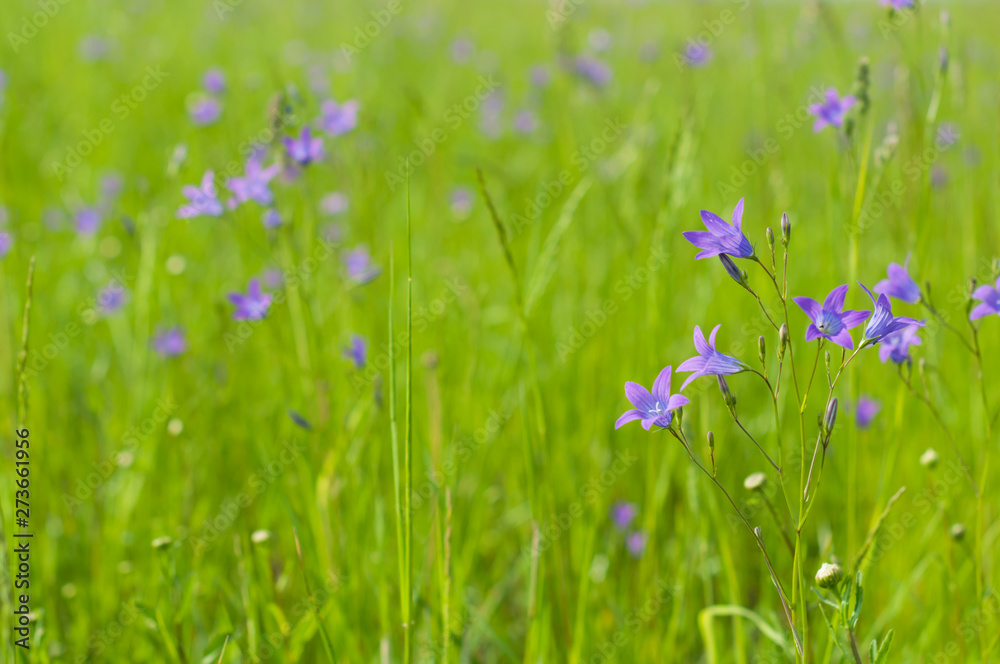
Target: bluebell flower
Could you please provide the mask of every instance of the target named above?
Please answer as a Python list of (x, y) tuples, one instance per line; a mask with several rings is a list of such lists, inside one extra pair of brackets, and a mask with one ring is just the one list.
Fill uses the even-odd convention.
[(860, 395), (857, 401), (855, 409), (855, 415), (856, 425), (858, 429), (868, 429), (881, 408), (881, 402), (866, 395)]
[(256, 279), (251, 279), (248, 285), (248, 290), (246, 294), (235, 292), (229, 294), (229, 298), (236, 308), (233, 314), (233, 320), (247, 320), (256, 321), (264, 318), (272, 302), (272, 295), (262, 292), (260, 281)]
[(203, 86), (210, 94), (222, 94), (226, 88), (225, 74), (220, 68), (214, 68), (207, 71), (203, 78)]
[(187, 343), (183, 331), (181, 327), (174, 327), (162, 331), (154, 337), (153, 342), (154, 349), (160, 354), (165, 357), (173, 357), (181, 354), (185, 352), (187, 348)]
[(805, 337), (807, 342), (821, 337), (850, 350), (855, 349), (849, 330), (861, 324), (872, 313), (868, 311), (842, 311), (845, 296), (848, 290), (848, 285), (842, 285), (832, 290), (821, 305), (810, 297), (795, 297), (794, 300), (812, 321), (807, 329)]
[(890, 263), (887, 270), (888, 278), (877, 282), (872, 290), (876, 293), (884, 293), (890, 297), (912, 304), (918, 303), (921, 297), (920, 288), (908, 273), (909, 255), (902, 266), (896, 263)]
[(677, 368), (677, 372), (693, 372), (682, 385), (681, 390), (685, 389), (693, 380), (703, 376), (714, 375), (718, 376), (735, 374), (747, 370), (748, 366), (736, 358), (723, 354), (715, 349), (716, 334), (722, 325), (716, 325), (707, 342), (700, 327), (696, 325), (694, 329), (694, 344), (698, 355), (682, 362)]
[(981, 302), (973, 308), (969, 316), (970, 320), (976, 320), (992, 314), (1000, 315), (1000, 278), (998, 278), (994, 287), (987, 284), (980, 286), (972, 293), (972, 298)]
[(641, 531), (635, 531), (628, 534), (626, 538), (626, 547), (631, 557), (635, 559), (641, 558), (645, 551), (648, 539), (647, 533)]
[(222, 203), (217, 199), (217, 193), (214, 183), (214, 171), (208, 170), (204, 175), (200, 186), (187, 185), (182, 188), (182, 193), (189, 199), (189, 203), (179, 208), (176, 214), (178, 218), (183, 219), (201, 216), (221, 216), (224, 210)]
[(359, 246), (343, 255), (347, 276), (352, 281), (359, 285), (363, 285), (368, 283), (375, 279), (381, 272), (381, 268), (374, 264), (367, 248), (363, 244)]
[(356, 369), (360, 370), (364, 368), (366, 364), (367, 354), (367, 341), (361, 335), (355, 334), (352, 336), (350, 345), (343, 350), (343, 357), (351, 361), (354, 365)]
[(232, 177), (227, 180), (226, 185), (233, 193), (234, 197), (228, 201), (228, 206), (232, 209), (243, 202), (252, 201), (267, 207), (273, 203), (274, 197), (269, 185), (270, 181), (280, 173), (280, 165), (276, 163), (266, 168), (262, 167), (263, 155), (263, 150), (258, 150), (251, 155), (246, 164), (244, 175), (240, 177)]
[(640, 420), (644, 429), (648, 430), (654, 425), (666, 428), (671, 424), (674, 410), (690, 402), (687, 398), (680, 394), (670, 395), (672, 366), (666, 366), (659, 374), (653, 384), (652, 393), (642, 386), (633, 382), (626, 382), (625, 387), (626, 396), (634, 408), (623, 413), (615, 423), (615, 430), (631, 421)]
[(188, 113), (193, 123), (197, 126), (206, 126), (214, 123), (220, 118), (222, 111), (222, 105), (220, 101), (214, 97), (201, 95), (196, 95), (189, 104)]
[(694, 257), (698, 259), (707, 258), (722, 254), (740, 258), (750, 258), (754, 256), (754, 250), (749, 240), (741, 231), (741, 222), (745, 200), (741, 198), (732, 214), (732, 226), (713, 213), (705, 210), (701, 210), (701, 217), (708, 231), (687, 231), (683, 232), (684, 237), (695, 246), (703, 250)]
[(350, 99), (341, 104), (331, 99), (322, 102), (320, 123), (324, 131), (333, 136), (337, 136), (349, 132), (357, 126), (357, 117), (360, 106), (358, 100)]
[(861, 286), (869, 296), (875, 305), (875, 309), (865, 328), (862, 345), (877, 344), (888, 335), (912, 325), (923, 327), (925, 323), (906, 316), (893, 316), (890, 301), (884, 293), (879, 295), (877, 301), (869, 289), (859, 282)]
[(847, 111), (854, 106), (857, 101), (855, 97), (850, 95), (840, 98), (835, 88), (830, 88), (826, 91), (824, 100), (820, 103), (813, 104), (808, 107), (808, 112), (817, 117), (813, 126), (814, 132), (818, 132), (827, 126), (842, 127)]
[(13, 239), (9, 232), (0, 231), (0, 259), (6, 257), (13, 245)]
[(313, 137), (311, 128), (307, 126), (302, 129), (299, 138), (283, 137), (283, 143), (290, 158), (296, 163), (303, 166), (307, 165), (323, 158), (323, 139), (320, 137)]
[(627, 501), (617, 501), (610, 509), (610, 516), (616, 528), (621, 531), (626, 531), (638, 513), (638, 509), (635, 504)]
[(916, 334), (920, 327), (911, 325), (884, 337), (879, 347), (879, 356), (882, 363), (890, 361), (896, 364), (902, 364), (908, 360), (910, 346), (921, 345), (923, 340)]

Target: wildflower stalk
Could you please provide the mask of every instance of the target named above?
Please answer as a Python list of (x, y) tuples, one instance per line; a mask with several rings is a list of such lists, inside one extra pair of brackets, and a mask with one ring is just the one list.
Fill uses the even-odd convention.
[(723, 494), (751, 533), (763, 556), (770, 573), (772, 580), (779, 594), (779, 598), (793, 634), (796, 650), (799, 656), (803, 656), (803, 644), (795, 627), (793, 616), (784, 591), (776, 574), (760, 535), (760, 528), (754, 528), (744, 514), (739, 508), (729, 493), (713, 474), (702, 465), (694, 454), (681, 427), (679, 430), (672, 425), (666, 429), (681, 443), (689, 457), (695, 464), (718, 488)]
[(409, 664), (412, 660), (412, 636), (413, 626), (411, 622), (412, 598), (411, 584), (413, 563), (412, 558), (412, 447), (413, 443), (412, 428), (412, 246), (409, 178), (407, 174), (406, 201), (407, 241), (407, 310), (406, 333), (407, 342), (406, 373), (406, 414), (404, 448), (404, 459), (405, 473), (404, 480), (405, 556), (406, 586), (404, 625), (404, 664)]
[[(981, 477), (979, 484), (983, 490), (976, 495), (976, 520), (974, 554), (976, 569), (976, 586), (980, 615), (986, 615), (985, 571), (982, 558), (984, 521), (983, 495), (986, 491), (990, 463), (991, 449), (993, 445), (992, 421), (984, 377), (981, 346), (979, 342), (978, 329), (970, 318), (969, 323), (972, 333), (972, 339), (977, 365), (977, 374), (982, 402), (983, 413), (986, 430), (986, 440)], [(989, 657), (989, 650), (987, 646), (986, 629), (979, 629), (980, 651), (982, 662), (987, 662)]]

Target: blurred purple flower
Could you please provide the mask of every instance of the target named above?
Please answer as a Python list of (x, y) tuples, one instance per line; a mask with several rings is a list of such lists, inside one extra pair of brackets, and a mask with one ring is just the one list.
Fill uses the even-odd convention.
[(165, 357), (173, 357), (181, 354), (185, 352), (187, 348), (187, 343), (182, 329), (180, 326), (164, 330), (155, 336), (153, 341), (154, 349), (160, 354)]
[(920, 301), (921, 295), (919, 287), (908, 273), (909, 255), (902, 266), (896, 263), (890, 263), (887, 270), (888, 278), (877, 282), (872, 289), (875, 293), (884, 293), (890, 297), (909, 303), (914, 304)]
[(282, 271), (280, 269), (272, 267), (265, 270), (262, 275), (262, 279), (267, 287), (273, 290), (277, 290), (281, 288), (284, 280)]
[(458, 38), (451, 43), (451, 56), (454, 61), (461, 64), (467, 62), (471, 57), (474, 51), (474, 45), (469, 39), (463, 38)]
[(925, 323), (909, 317), (893, 315), (889, 299), (884, 293), (879, 295), (877, 301), (868, 288), (859, 282), (859, 284), (869, 296), (875, 306), (874, 311), (865, 328), (863, 338), (865, 344), (877, 344), (886, 336), (911, 325), (923, 327)]
[(987, 284), (979, 286), (972, 294), (973, 299), (981, 302), (973, 308), (969, 316), (970, 320), (976, 320), (994, 314), (1000, 315), (1000, 278), (998, 278), (994, 287)]
[(360, 106), (358, 101), (352, 99), (339, 104), (333, 99), (322, 102), (320, 124), (324, 131), (333, 136), (337, 136), (353, 130), (357, 124), (357, 116)]
[(259, 279), (250, 279), (246, 295), (235, 291), (229, 294), (229, 300), (236, 308), (233, 314), (233, 320), (245, 320), (256, 321), (264, 318), (272, 302), (272, 295), (262, 292)]
[(214, 182), (214, 171), (208, 170), (204, 175), (200, 187), (192, 185), (187, 185), (182, 188), (182, 193), (188, 198), (189, 203), (179, 208), (176, 216), (181, 219), (193, 218), (200, 216), (222, 216), (224, 209), (222, 204), (217, 198), (217, 192)]
[(114, 201), (122, 192), (124, 183), (121, 175), (113, 172), (107, 174), (101, 178), (99, 186), (100, 191), (100, 195), (103, 201), (108, 202)]
[(611, 47), (612, 40), (610, 32), (603, 28), (593, 28), (588, 34), (588, 42), (590, 46), (594, 51), (599, 53), (607, 51)]
[(930, 179), (932, 187), (936, 189), (943, 189), (948, 183), (949, 179), (947, 171), (941, 164), (934, 164), (931, 170), (931, 177)]
[(373, 264), (372, 259), (367, 249), (363, 244), (344, 254), (343, 258), (345, 265), (348, 278), (360, 286), (368, 283), (375, 279), (381, 272), (381, 268)]
[(320, 208), (324, 215), (329, 216), (334, 216), (345, 212), (349, 206), (349, 199), (344, 193), (334, 191), (324, 195), (320, 202)]
[(856, 98), (850, 95), (840, 98), (835, 88), (830, 88), (826, 90), (824, 102), (810, 105), (808, 109), (809, 113), (817, 117), (813, 127), (814, 132), (818, 132), (827, 126), (841, 127), (847, 112), (856, 102)]
[(343, 350), (343, 354), (344, 358), (352, 361), (357, 370), (363, 369), (366, 363), (367, 353), (367, 341), (361, 335), (356, 334), (352, 335), (350, 345)]
[(550, 83), (551, 77), (551, 73), (548, 67), (543, 65), (534, 65), (530, 71), (530, 80), (532, 85), (540, 88), (545, 87)]
[(848, 331), (863, 323), (872, 312), (851, 310), (843, 311), (845, 297), (849, 287), (845, 284), (833, 289), (828, 295), (822, 305), (812, 298), (802, 296), (792, 298), (811, 320), (804, 337), (807, 342), (822, 337), (844, 348), (854, 350), (853, 338)]
[(897, 11), (914, 7), (914, 0), (880, 0), (880, 5), (885, 6), (890, 6)]
[(467, 187), (457, 187), (451, 191), (450, 204), (452, 212), (458, 218), (463, 219), (467, 217), (471, 211), (473, 203), (473, 194)]
[(4, 231), (0, 231), (0, 259), (5, 258), (9, 253), (13, 245), (13, 239), (10, 233)]
[(75, 215), (75, 223), (77, 232), (82, 235), (93, 235), (99, 228), (102, 220), (99, 212), (96, 208), (88, 207), (77, 211)]
[(639, 384), (630, 381), (625, 383), (625, 394), (633, 408), (622, 414), (615, 423), (616, 430), (625, 424), (639, 419), (644, 429), (648, 431), (654, 425), (665, 428), (670, 426), (673, 416), (673, 411), (689, 403), (688, 398), (678, 394), (670, 395), (673, 366), (668, 366), (662, 369), (654, 381), (651, 392)]
[(703, 250), (695, 255), (695, 259), (709, 258), (721, 254), (725, 254), (737, 258), (751, 258), (754, 254), (754, 250), (749, 240), (741, 231), (741, 223), (745, 199), (741, 198), (734, 209), (732, 217), (732, 225), (728, 224), (716, 214), (703, 209), (700, 214), (707, 231), (687, 231), (683, 232), (684, 237), (695, 246)]
[(79, 44), (80, 54), (83, 59), (91, 62), (95, 62), (104, 59), (108, 54), (110, 50), (110, 43), (102, 37), (95, 35), (90, 35), (83, 38)]
[(598, 59), (587, 56), (578, 56), (574, 62), (574, 68), (576, 73), (597, 87), (603, 87), (611, 81), (612, 75), (612, 70), (606, 63)]
[(721, 323), (713, 329), (707, 342), (700, 327), (695, 325), (693, 338), (697, 355), (682, 362), (677, 368), (677, 372), (693, 372), (680, 387), (682, 391), (694, 380), (700, 377), (711, 375), (721, 376), (739, 373), (748, 369), (747, 365), (736, 358), (723, 354), (715, 349), (715, 341), (717, 333), (721, 326)]
[(102, 312), (109, 314), (116, 312), (124, 306), (126, 299), (126, 295), (124, 287), (116, 281), (112, 281), (98, 294), (97, 303)]
[(880, 402), (866, 395), (860, 395), (857, 401), (855, 415), (857, 429), (867, 429), (871, 424), (873, 420), (882, 407)]
[(612, 505), (609, 513), (613, 523), (616, 528), (621, 531), (626, 531), (638, 513), (638, 509), (635, 504), (627, 501), (619, 501)]
[(896, 364), (902, 364), (908, 359), (910, 346), (922, 345), (922, 341), (917, 334), (919, 327), (914, 324), (886, 336), (882, 341), (879, 347), (879, 358), (882, 363), (890, 361)]
[(648, 537), (643, 531), (635, 531), (628, 534), (626, 538), (626, 547), (632, 558), (637, 559), (641, 558), (645, 551)]
[(312, 131), (310, 127), (306, 126), (302, 130), (299, 138), (283, 137), (283, 143), (290, 158), (298, 164), (305, 166), (315, 161), (322, 159), (323, 155), (323, 139), (320, 137), (312, 137)]
[(203, 86), (206, 91), (213, 94), (221, 94), (225, 92), (226, 88), (226, 83), (225, 76), (222, 70), (218, 68), (212, 68), (206, 72), (203, 78)]
[(274, 197), (269, 186), (270, 181), (280, 172), (280, 165), (275, 163), (266, 168), (262, 168), (263, 150), (258, 150), (247, 160), (244, 176), (229, 178), (226, 183), (227, 188), (235, 195), (228, 203), (229, 208), (233, 209), (244, 202), (253, 201), (263, 206), (267, 206), (273, 203)]
[(525, 109), (517, 113), (514, 120), (514, 127), (517, 132), (524, 134), (529, 134), (535, 131), (538, 126), (538, 122), (534, 112), (528, 109)]
[(714, 55), (712, 50), (707, 44), (691, 40), (686, 45), (683, 51), (682, 56), (685, 64), (690, 67), (701, 67), (709, 63)]
[(265, 228), (276, 228), (282, 224), (282, 220), (281, 216), (277, 210), (273, 208), (268, 208), (262, 213), (261, 220)]
[(222, 110), (222, 104), (215, 97), (199, 96), (190, 103), (188, 108), (189, 116), (193, 123), (197, 126), (206, 126), (215, 123), (220, 117)]

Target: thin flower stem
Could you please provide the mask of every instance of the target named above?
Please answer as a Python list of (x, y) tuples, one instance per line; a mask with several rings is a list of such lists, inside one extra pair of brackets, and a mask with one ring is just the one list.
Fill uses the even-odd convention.
[[(991, 449), (993, 444), (992, 425), (989, 405), (984, 376), (982, 352), (979, 340), (978, 329), (971, 319), (968, 322), (971, 330), (975, 356), (977, 361), (977, 377), (979, 383), (987, 438), (985, 447), (980, 484), (985, 492), (990, 463)], [(980, 612), (985, 612), (986, 593), (984, 592), (986, 580), (982, 556), (984, 523), (983, 522), (983, 493), (979, 493), (977, 497), (976, 512), (975, 545), (974, 554), (976, 569), (976, 586)], [(989, 652), (985, 630), (981, 629), (979, 634), (981, 661), (985, 664), (989, 658)]]
[(732, 415), (734, 421), (739, 427), (756, 446), (761, 453), (778, 473), (780, 478), (782, 474), (782, 470), (780, 466), (773, 461), (763, 448), (750, 433), (739, 420), (733, 411)]
[(971, 353), (976, 354), (974, 346), (963, 336), (959, 330), (947, 322), (942, 315), (931, 302), (929, 296), (925, 296), (922, 292), (920, 302), (927, 310), (930, 314), (934, 316), (945, 329), (953, 333)]

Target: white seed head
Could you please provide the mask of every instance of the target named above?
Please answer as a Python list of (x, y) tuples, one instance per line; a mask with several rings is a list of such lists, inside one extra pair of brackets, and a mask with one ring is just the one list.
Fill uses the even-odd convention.
[(931, 469), (935, 468), (939, 461), (939, 455), (933, 448), (929, 448), (920, 456), (920, 463), (925, 467)]
[(954, 541), (959, 542), (963, 540), (965, 536), (966, 530), (963, 524), (959, 523), (954, 523), (951, 527), (949, 531), (950, 536)]
[(168, 548), (172, 543), (172, 539), (168, 536), (163, 536), (153, 540), (151, 544), (154, 549), (162, 550)]
[(815, 575), (815, 582), (822, 588), (830, 589), (838, 586), (843, 577), (843, 571), (839, 564), (833, 563), (823, 563)]
[(271, 532), (265, 529), (260, 529), (255, 531), (251, 535), (251, 541), (255, 544), (261, 544), (267, 542), (271, 537)]
[(745, 478), (744, 483), (745, 490), (752, 491), (762, 490), (766, 483), (767, 479), (766, 475), (762, 472), (755, 472)]

